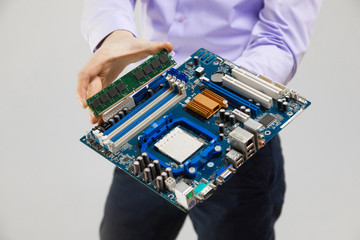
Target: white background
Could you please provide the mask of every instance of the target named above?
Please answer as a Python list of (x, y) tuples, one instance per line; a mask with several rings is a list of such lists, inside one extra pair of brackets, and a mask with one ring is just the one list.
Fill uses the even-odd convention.
[[(80, 34), (80, 17), (82, 9), (82, 1), (25, 1), (1, 0), (0, 5), (0, 155), (0, 240), (27, 239), (31, 240), (98, 239), (98, 228), (102, 215), (105, 200), (112, 177), (113, 166), (79, 142), (79, 138), (91, 127), (86, 112), (81, 109), (75, 97), (76, 74), (89, 57), (91, 52)], [(360, 169), (359, 144), (360, 46), (360, 2), (356, 0), (326, 0), (323, 5), (308, 52), (290, 86), (299, 91), (314, 104), (281, 133), (286, 163), (287, 192), (283, 213), (276, 226), (278, 239), (360, 239), (359, 219), (360, 187), (359, 173)], [(177, 239), (197, 239), (191, 224), (188, 220)]]

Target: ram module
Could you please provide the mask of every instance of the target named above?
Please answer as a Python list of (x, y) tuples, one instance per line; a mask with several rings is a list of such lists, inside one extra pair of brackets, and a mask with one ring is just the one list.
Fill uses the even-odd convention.
[(176, 64), (171, 58), (166, 50), (163, 50), (153, 56), (134, 69), (123, 76), (116, 80), (108, 86), (87, 100), (87, 104), (94, 113), (95, 116), (97, 117), (112, 106), (128, 95), (132, 93), (142, 86), (150, 81), (155, 78), (163, 72)]

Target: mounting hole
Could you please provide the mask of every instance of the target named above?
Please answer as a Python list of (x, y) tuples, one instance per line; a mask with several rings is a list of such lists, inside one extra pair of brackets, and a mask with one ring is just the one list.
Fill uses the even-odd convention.
[(219, 63), (219, 61), (214, 61), (213, 63), (214, 65), (218, 65)]
[(271, 131), (267, 130), (265, 131), (265, 135), (270, 135), (271, 133)]
[(288, 116), (292, 116), (293, 114), (293, 112), (288, 112), (287, 114)]
[(207, 165), (209, 168), (214, 167), (214, 163), (212, 162), (208, 162)]
[(173, 194), (169, 194), (169, 198), (172, 199), (174, 198), (174, 195)]
[(196, 172), (196, 169), (194, 167), (190, 167), (189, 169), (189, 173), (191, 173), (192, 174)]

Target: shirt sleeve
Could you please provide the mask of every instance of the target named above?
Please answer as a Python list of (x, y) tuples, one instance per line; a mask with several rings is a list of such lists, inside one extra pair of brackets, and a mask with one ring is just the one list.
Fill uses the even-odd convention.
[(122, 29), (127, 30), (135, 36), (137, 35), (135, 22), (134, 17), (134, 9), (136, 0), (85, 0), (84, 8), (82, 16), (81, 27), (82, 33), (85, 39), (89, 42), (91, 50), (95, 50), (99, 43), (108, 35), (112, 32), (116, 30)]
[(321, 4), (321, 0), (265, 0), (263, 9), (259, 13), (259, 19), (252, 31), (250, 39), (245, 49), (240, 57), (234, 61), (238, 65), (243, 67), (255, 73), (264, 75), (275, 81), (285, 84), (294, 76), (298, 64), (305, 52), (309, 43), (311, 33)]

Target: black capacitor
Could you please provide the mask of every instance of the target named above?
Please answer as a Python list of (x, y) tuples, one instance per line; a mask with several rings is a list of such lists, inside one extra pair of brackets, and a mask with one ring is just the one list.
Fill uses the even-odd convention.
[(226, 111), (225, 114), (225, 122), (228, 122), (230, 119), (230, 112)]
[(220, 119), (224, 120), (225, 116), (225, 111), (226, 113), (225, 109), (220, 109), (219, 113), (220, 117)]
[(194, 59), (194, 64), (197, 65), (199, 64), (199, 57), (198, 56), (194, 56), (193, 61)]
[(254, 100), (250, 98), (250, 99), (247, 100), (251, 103), (255, 102), (254, 101)]
[(288, 101), (287, 103), (286, 101), (282, 103), (282, 111), (287, 112), (288, 110)]
[(127, 115), (129, 111), (127, 107), (124, 107), (122, 111), (123, 111), (124, 115)]
[(108, 121), (108, 122), (111, 126), (115, 124), (115, 120), (112, 118), (111, 117)]
[(259, 103), (254, 104), (259, 107), (261, 107), (261, 104)]
[(152, 180), (151, 173), (150, 169), (149, 168), (145, 168), (144, 171), (144, 178), (146, 183), (148, 183)]
[(145, 165), (143, 157), (139, 156), (135, 159), (140, 163), (140, 170), (143, 171), (145, 167)]
[(141, 170), (140, 169), (140, 165), (139, 161), (135, 160), (133, 163), (133, 169), (134, 175), (137, 175), (135, 176), (139, 175), (139, 174)]
[(277, 107), (280, 111), (282, 109), (283, 99), (278, 99), (277, 102)]
[(159, 191), (163, 191), (164, 187), (164, 181), (162, 176), (157, 176), (156, 179), (156, 186), (158, 190)]
[(229, 120), (230, 118), (230, 124), (232, 125), (236, 123), (236, 118), (234, 114), (230, 114)]
[(120, 116), (120, 120), (121, 119), (125, 117), (125, 114), (123, 110), (121, 111), (119, 111), (118, 115)]
[(148, 154), (145, 152), (144, 152), (140, 155), (142, 156), (144, 160), (145, 166), (148, 166), (150, 162), (150, 160)]
[(113, 117), (115, 121), (116, 122), (117, 122), (122, 118), (117, 114)]
[(225, 131), (225, 127), (223, 123), (221, 123), (217, 126), (219, 126), (219, 133), (224, 133)]
[(167, 167), (165, 170), (168, 176), (169, 177), (173, 177), (173, 175), (171, 167)]
[(285, 99), (288, 103), (290, 100), (290, 95), (285, 95)]
[(248, 107), (245, 111), (245, 113), (249, 116), (251, 116), (251, 111)]
[(220, 141), (224, 140), (224, 133), (219, 133), (219, 139)]
[(154, 163), (149, 163), (148, 167), (150, 168), (152, 177), (155, 178), (157, 174), (156, 173), (155, 167)]
[(240, 109), (241, 112), (245, 112), (246, 108), (245, 106), (241, 106)]
[(161, 171), (161, 167), (159, 161), (160, 160), (155, 159), (153, 162), (155, 166), (156, 174), (156, 175), (160, 175)]
[(106, 130), (110, 128), (111, 126), (109, 123), (105, 122), (104, 121), (101, 125), (101, 127), (102, 127)]
[(161, 177), (162, 177), (164, 181), (168, 178), (168, 174), (165, 172), (161, 172)]
[(154, 94), (153, 90), (152, 89), (148, 89), (147, 92), (149, 97), (153, 96)]
[(228, 152), (231, 150), (231, 147), (228, 147), (225, 149), (227, 153)]

